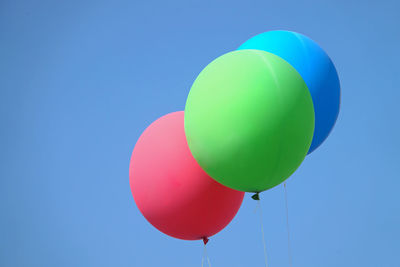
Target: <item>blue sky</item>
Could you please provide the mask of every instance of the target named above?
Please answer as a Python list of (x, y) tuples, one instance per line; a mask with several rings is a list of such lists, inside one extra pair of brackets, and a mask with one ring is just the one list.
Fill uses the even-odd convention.
[[(161, 234), (149, 225), (136, 208), (130, 192), (128, 173), (130, 154), (141, 132), (155, 119), (167, 113), (183, 109), (190, 86), (200, 71), (213, 59), (236, 48), (251, 36), (268, 30), (283, 29), (300, 32), (317, 41), (328, 53), (336, 65), (342, 85), (342, 106), (336, 126), (326, 142), (306, 159), (300, 168), (287, 182), (294, 267), (368, 266), (398, 266), (400, 230), (399, 164), (400, 160), (399, 83), (400, 4), (396, 1), (249, 1), (71, 1), (1, 1), (0, 6), (0, 148), (0, 266), (138, 266), (200, 266), (203, 243), (177, 240)], [(263, 251), (255, 203), (248, 194), (234, 222), (209, 241), (208, 248), (213, 266), (263, 266)], [(283, 187), (279, 186), (262, 194), (263, 215), (270, 267), (288, 266), (286, 226)]]

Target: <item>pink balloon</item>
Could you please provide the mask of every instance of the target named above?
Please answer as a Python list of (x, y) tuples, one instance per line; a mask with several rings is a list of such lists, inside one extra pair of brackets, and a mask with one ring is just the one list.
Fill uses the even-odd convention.
[(184, 131), (184, 111), (167, 114), (154, 122), (141, 135), (133, 151), (130, 164), (130, 186), (135, 201), (143, 216), (155, 227), (162, 232), (173, 237), (188, 240), (194, 240), (212, 236), (223, 229), (233, 219), (241, 205), (244, 196), (243, 192), (235, 191), (220, 184), (207, 175), (195, 161), (188, 147)]

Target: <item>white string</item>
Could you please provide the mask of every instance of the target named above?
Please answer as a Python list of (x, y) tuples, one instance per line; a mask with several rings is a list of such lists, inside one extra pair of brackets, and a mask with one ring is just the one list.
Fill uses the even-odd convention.
[(286, 183), (285, 181), (283, 185), (284, 187), (285, 204), (286, 208), (286, 220), (287, 230), (288, 248), (288, 254), (290, 267), (292, 267), (292, 255), (291, 250), (290, 233), (289, 220), (288, 205), (287, 192)]
[(205, 257), (207, 260), (208, 266), (211, 267), (210, 259), (209, 259), (205, 243), (204, 246), (203, 254), (201, 267), (205, 267), (204, 266)]
[(205, 255), (207, 259), (208, 265), (210, 267), (211, 267), (210, 259), (209, 259), (206, 247), (206, 245), (204, 245)]
[(261, 229), (262, 239), (264, 250), (265, 266), (268, 267), (267, 254), (266, 244), (265, 240), (263, 224), (262, 215), (262, 211), (261, 204), (260, 200), (257, 200), (257, 208), (259, 209), (260, 221)]
[(204, 267), (204, 261), (205, 253), (203, 250), (202, 260), (201, 267)]

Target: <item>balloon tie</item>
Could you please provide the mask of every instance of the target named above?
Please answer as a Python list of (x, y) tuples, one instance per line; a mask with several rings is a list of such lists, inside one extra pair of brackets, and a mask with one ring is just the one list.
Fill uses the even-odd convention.
[(258, 191), (257, 193), (256, 193), (250, 197), (253, 198), (251, 199), (259, 201), (260, 200)]
[(251, 197), (255, 200), (257, 200), (257, 209), (259, 210), (259, 214), (261, 230), (262, 239), (264, 251), (265, 265), (267, 267), (268, 267), (267, 254), (266, 244), (265, 239), (263, 223), (262, 216), (263, 218), (262, 214), (261, 201), (260, 203), (259, 193), (257, 193)]
[(204, 246), (203, 254), (201, 267), (204, 267), (204, 262), (206, 258), (207, 260), (208, 266), (211, 267), (210, 259), (209, 259), (206, 247), (206, 243), (208, 242), (208, 238), (206, 237), (203, 238)]
[(292, 267), (292, 255), (291, 250), (290, 233), (289, 220), (288, 205), (287, 190), (286, 186), (286, 182), (285, 181), (283, 185), (284, 187), (285, 205), (286, 207), (286, 222), (287, 230), (288, 248), (288, 254), (290, 267)]

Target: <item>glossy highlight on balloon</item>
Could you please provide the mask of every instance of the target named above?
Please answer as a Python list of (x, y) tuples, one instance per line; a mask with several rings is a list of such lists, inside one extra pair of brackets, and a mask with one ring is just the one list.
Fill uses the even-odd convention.
[(156, 120), (142, 134), (136, 144), (131, 157), (129, 174), (131, 190), (135, 201), (141, 213), (155, 228), (168, 235), (176, 238), (188, 240), (196, 240), (211, 236), (222, 230), (233, 219), (240, 207), (243, 199), (244, 193), (226, 187), (220, 184), (207, 175), (197, 163), (193, 157), (188, 147), (184, 131), (184, 111), (168, 114)]

